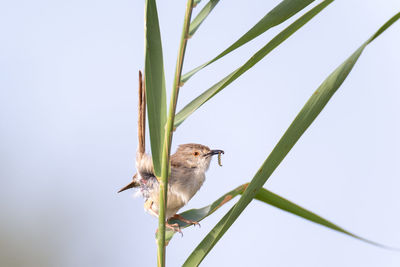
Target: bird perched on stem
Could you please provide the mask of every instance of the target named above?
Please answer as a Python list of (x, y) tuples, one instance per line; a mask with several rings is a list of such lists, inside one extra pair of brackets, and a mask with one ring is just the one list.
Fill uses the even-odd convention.
[[(205, 173), (209, 167), (210, 162), (213, 155), (224, 153), (222, 150), (211, 150), (206, 146), (198, 144), (185, 144), (179, 146), (175, 154), (170, 157), (171, 167), (171, 174), (168, 180), (166, 215), (167, 220), (173, 218), (191, 224), (199, 224), (198, 222), (188, 220), (175, 213), (186, 204), (201, 187), (205, 179)], [(139, 192), (145, 199), (144, 209), (158, 218), (159, 204), (159, 182), (154, 172), (152, 157), (145, 153), (146, 95), (145, 85), (142, 78), (142, 74), (139, 70), (138, 110), (138, 148), (136, 158), (136, 166), (137, 172), (133, 177), (133, 181), (118, 191), (118, 193), (131, 188), (137, 188)], [(180, 232), (179, 226), (166, 223), (167, 227)]]
[[(205, 173), (208, 169), (213, 155), (217, 155), (225, 152), (221, 150), (210, 150), (207, 146), (199, 144), (184, 144), (179, 146), (176, 152), (171, 157), (171, 174), (168, 183), (166, 214), (166, 219), (174, 218), (190, 224), (198, 224), (198, 222), (188, 220), (177, 214), (178, 210), (188, 203), (188, 202), (196, 193), (202, 185), (205, 179)], [(137, 158), (136, 162), (137, 172), (134, 176), (132, 182), (121, 189), (119, 192), (132, 188), (137, 188), (146, 201), (144, 206), (146, 211), (158, 218), (159, 202), (159, 183), (154, 173), (151, 155), (144, 154)], [(178, 225), (171, 225), (167, 223), (166, 226), (176, 231), (180, 230), (175, 228)]]

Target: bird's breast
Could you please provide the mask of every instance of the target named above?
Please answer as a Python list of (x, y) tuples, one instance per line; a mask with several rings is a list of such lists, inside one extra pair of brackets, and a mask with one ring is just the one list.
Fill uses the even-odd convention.
[(204, 182), (205, 178), (205, 173), (199, 171), (195, 169), (185, 170), (180, 169), (178, 170), (171, 170), (171, 177), (169, 183), (169, 187), (172, 193), (179, 195), (182, 199), (185, 204), (189, 201), (200, 188)]

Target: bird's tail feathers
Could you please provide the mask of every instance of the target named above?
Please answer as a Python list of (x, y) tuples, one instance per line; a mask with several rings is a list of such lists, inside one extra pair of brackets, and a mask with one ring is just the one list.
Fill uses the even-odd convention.
[(120, 189), (118, 192), (119, 193), (128, 189), (133, 188), (141, 186), (140, 185), (136, 178), (137, 178), (137, 174), (136, 173), (133, 177), (133, 178), (132, 182)]

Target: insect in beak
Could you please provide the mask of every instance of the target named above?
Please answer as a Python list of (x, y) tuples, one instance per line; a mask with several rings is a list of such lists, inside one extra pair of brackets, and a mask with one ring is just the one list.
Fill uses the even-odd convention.
[(212, 150), (209, 152), (203, 155), (206, 157), (220, 154), (224, 154), (224, 151), (222, 150), (218, 150), (219, 149), (215, 150)]

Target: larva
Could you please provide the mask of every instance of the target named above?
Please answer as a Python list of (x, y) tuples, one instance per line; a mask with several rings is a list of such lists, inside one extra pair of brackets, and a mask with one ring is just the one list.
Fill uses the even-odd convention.
[(221, 161), (221, 154), (223, 153), (219, 152), (218, 155), (218, 165), (221, 166), (222, 166)]

